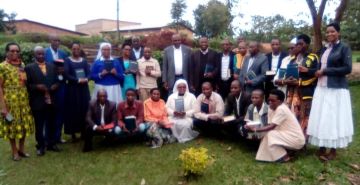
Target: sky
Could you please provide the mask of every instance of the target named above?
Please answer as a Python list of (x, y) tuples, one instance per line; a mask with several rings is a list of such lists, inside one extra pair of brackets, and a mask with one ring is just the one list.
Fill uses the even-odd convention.
[[(13, 12), (17, 13), (16, 19), (27, 19), (38, 22), (71, 30), (75, 30), (75, 25), (85, 23), (89, 20), (103, 18), (116, 20), (116, 0), (63, 0), (59, 1), (49, 0), (1, 0), (0, 9), (4, 9), (7, 14)], [(233, 26), (248, 30), (251, 26), (251, 16), (257, 15), (266, 16), (272, 16), (278, 14), (285, 16), (286, 18), (301, 19), (310, 22), (309, 16), (299, 15), (302, 12), (309, 15), (309, 11), (305, 0), (238, 0), (238, 6), (234, 7), (232, 14), (237, 15), (240, 13), (244, 14), (244, 17), (236, 16), (233, 22)], [(145, 26), (164, 26), (172, 21), (170, 12), (172, 4), (175, 0), (119, 0), (119, 20), (138, 22)], [(183, 19), (189, 21), (194, 25), (193, 11), (197, 8), (199, 4), (206, 4), (209, 0), (185, 0), (187, 8)], [(330, 6), (325, 9), (325, 13), (333, 13), (334, 9)]]

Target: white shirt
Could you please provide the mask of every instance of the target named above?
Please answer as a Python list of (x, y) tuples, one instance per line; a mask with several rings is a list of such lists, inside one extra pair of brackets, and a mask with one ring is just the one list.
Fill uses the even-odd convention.
[(55, 60), (59, 59), (58, 52), (58, 50), (56, 51), (52, 49), (54, 48), (50, 47), (53, 58)]
[(239, 112), (240, 106), (240, 100), (242, 93), (243, 92), (241, 92), (238, 98), (235, 97), (237, 109), (237, 115), (240, 115), (240, 110)]
[(101, 123), (100, 121), (101, 125), (105, 125), (105, 120), (104, 115), (105, 117), (104, 113), (105, 105), (100, 105), (101, 111)]
[(221, 61), (221, 79), (224, 81), (228, 80), (230, 77), (229, 65), (230, 61), (230, 56), (228, 55), (223, 54)]
[(141, 49), (140, 47), (137, 51), (134, 47), (133, 50), (133, 51), (135, 55), (137, 61), (140, 57), (141, 51)]
[(174, 46), (174, 59), (175, 71), (175, 75), (181, 75), (184, 73), (182, 72), (183, 66), (183, 61), (182, 54), (181, 45), (179, 48), (175, 48)]
[(254, 57), (251, 57), (249, 60), (249, 62), (247, 72), (248, 72), (252, 65), (254, 61)]
[(277, 71), (277, 67), (279, 60), (280, 54), (276, 55), (273, 55), (272, 53), (271, 71)]

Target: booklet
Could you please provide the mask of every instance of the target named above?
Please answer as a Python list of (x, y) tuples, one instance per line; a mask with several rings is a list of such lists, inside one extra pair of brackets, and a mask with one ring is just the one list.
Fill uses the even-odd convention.
[(76, 69), (75, 71), (77, 79), (87, 78), (86, 77), (84, 69)]
[(128, 70), (132, 72), (137, 72), (138, 70), (138, 63), (135, 61), (130, 61), (129, 64)]
[(184, 99), (182, 98), (178, 98), (176, 99), (175, 100), (175, 111), (178, 112), (184, 112), (185, 111), (184, 108)]
[(207, 103), (202, 102), (201, 105), (201, 109), (200, 107), (201, 112), (208, 114), (209, 114), (209, 104)]
[(253, 70), (249, 70), (251, 71), (248, 71), (247, 76), (248, 80), (252, 80), (256, 78), (257, 76)]
[(134, 116), (126, 116), (124, 119), (125, 127), (131, 132), (136, 129), (136, 117)]
[(298, 64), (288, 64), (286, 71), (285, 78), (293, 77), (294, 78), (298, 79), (299, 77), (299, 75)]
[(109, 72), (114, 68), (113, 61), (109, 60), (105, 60), (104, 63), (104, 69), (108, 71)]
[(230, 116), (225, 116), (223, 117), (223, 121), (224, 123), (236, 120), (236, 119), (235, 115), (228, 115)]

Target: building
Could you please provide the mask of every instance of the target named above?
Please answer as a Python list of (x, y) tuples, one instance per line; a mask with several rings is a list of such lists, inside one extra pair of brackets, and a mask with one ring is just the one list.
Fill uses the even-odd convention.
[(15, 20), (13, 23), (16, 28), (16, 33), (36, 33), (53, 34), (61, 36), (67, 35), (68, 36), (86, 36), (87, 34), (70, 30), (65, 29), (50, 25), (45, 24), (38, 22), (25, 19), (20, 19), (22, 20)]
[[(75, 30), (79, 32), (85, 33), (91, 35), (100, 35), (102, 31), (109, 30), (116, 30), (117, 28), (117, 22), (116, 20), (106, 19), (96, 19), (94, 20), (90, 20), (86, 22), (88, 23), (83, 24), (79, 24), (75, 26)], [(124, 27), (137, 25), (141, 25), (141, 23), (132, 22), (126, 21), (119, 21), (119, 28), (121, 29)]]
[[(132, 26), (128, 26), (120, 28), (120, 35), (123, 37), (127, 38), (135, 36), (147, 36), (151, 34), (155, 34), (159, 33), (163, 31), (170, 31), (175, 33), (177, 29), (172, 26), (146, 26), (138, 25), (134, 25)], [(194, 33), (192, 29), (187, 27), (183, 25), (179, 25), (179, 32), (181, 35), (185, 35), (189, 39), (193, 39)], [(115, 34), (116, 36), (117, 31), (116, 29), (112, 29), (114, 30), (104, 31), (100, 32), (102, 33), (104, 37), (114, 37)]]

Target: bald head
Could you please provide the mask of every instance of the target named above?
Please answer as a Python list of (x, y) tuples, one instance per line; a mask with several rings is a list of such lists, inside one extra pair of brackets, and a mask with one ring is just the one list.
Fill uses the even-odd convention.
[(97, 92), (97, 101), (101, 104), (103, 105), (103, 103), (104, 105), (107, 99), (107, 93), (105, 89), (99, 89)]

